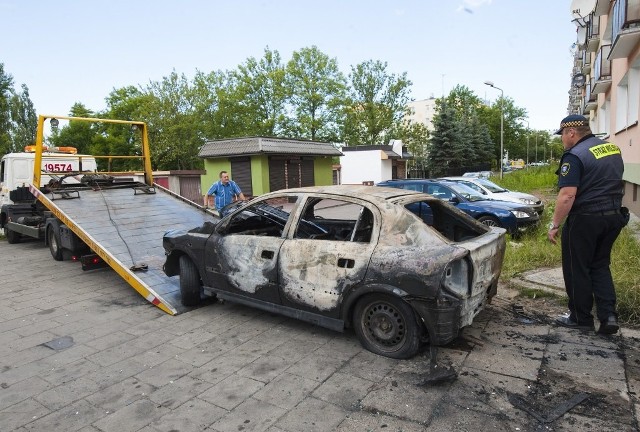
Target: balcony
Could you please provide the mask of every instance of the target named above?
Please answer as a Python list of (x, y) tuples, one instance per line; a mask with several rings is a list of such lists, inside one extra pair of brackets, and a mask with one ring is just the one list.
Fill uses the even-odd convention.
[(608, 58), (611, 50), (611, 44), (601, 46), (594, 61), (593, 70), (594, 70), (593, 79), (594, 84), (592, 90), (593, 93), (597, 94), (606, 92), (611, 86), (612, 79), (611, 78), (611, 62)]
[(587, 51), (583, 51), (582, 63), (583, 63), (581, 70), (581, 73), (585, 74), (585, 75), (590, 73), (591, 69), (591, 53)]
[(609, 60), (621, 58), (626, 58), (638, 44), (640, 41), (640, 0), (617, 0), (614, 5), (612, 13), (612, 23), (611, 27), (612, 33), (612, 48), (609, 56)]
[(589, 112), (595, 110), (597, 107), (597, 94), (593, 93), (591, 89), (593, 86), (592, 82), (588, 82), (585, 87), (585, 93), (583, 109), (582, 115), (583, 114), (588, 116)]
[(596, 16), (592, 13), (589, 20), (587, 24), (587, 33), (586, 40), (587, 38), (586, 48), (588, 52), (595, 52), (599, 46), (600, 38), (600, 16)]

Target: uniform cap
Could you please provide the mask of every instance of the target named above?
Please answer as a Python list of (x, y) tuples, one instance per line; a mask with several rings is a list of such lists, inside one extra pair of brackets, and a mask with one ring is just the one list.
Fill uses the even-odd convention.
[(566, 117), (562, 120), (560, 124), (560, 128), (554, 133), (557, 135), (561, 135), (564, 128), (571, 127), (589, 126), (589, 120), (585, 117), (581, 115), (574, 114)]

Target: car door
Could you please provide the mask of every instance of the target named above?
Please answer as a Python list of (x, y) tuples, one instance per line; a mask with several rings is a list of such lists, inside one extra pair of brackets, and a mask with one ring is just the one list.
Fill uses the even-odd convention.
[(302, 208), (296, 224), (292, 225), (290, 238), (282, 245), (279, 257), (280, 292), (283, 305), (314, 312), (331, 317), (338, 317), (340, 302), (345, 291), (361, 282), (364, 278), (379, 235), (380, 216), (378, 210), (373, 206), (361, 201), (344, 197), (336, 198), (309, 197)]
[(208, 283), (215, 288), (272, 303), (280, 304), (280, 297), (278, 287), (278, 259), (281, 247), (284, 242), (291, 209), (294, 207), (297, 197), (288, 195), (274, 197), (257, 202), (237, 210), (223, 221), (209, 241), (205, 263)]

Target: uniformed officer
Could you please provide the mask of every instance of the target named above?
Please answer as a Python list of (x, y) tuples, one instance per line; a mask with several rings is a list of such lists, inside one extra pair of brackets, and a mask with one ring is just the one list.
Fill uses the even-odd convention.
[(618, 331), (615, 290), (610, 270), (610, 257), (613, 244), (626, 223), (622, 203), (624, 191), (622, 177), (624, 168), (620, 150), (616, 145), (599, 139), (592, 134), (588, 120), (580, 115), (571, 115), (563, 119), (556, 134), (561, 135), (564, 150), (557, 173), (559, 191), (552, 221), (549, 227), (548, 238), (555, 245), (560, 225), (566, 219), (561, 236), (563, 273), (568, 300), (569, 314), (556, 318), (556, 323), (565, 327), (581, 329), (594, 329), (594, 320), (592, 314), (593, 303), (595, 299), (597, 317), (600, 322), (598, 332), (602, 334), (612, 334)]

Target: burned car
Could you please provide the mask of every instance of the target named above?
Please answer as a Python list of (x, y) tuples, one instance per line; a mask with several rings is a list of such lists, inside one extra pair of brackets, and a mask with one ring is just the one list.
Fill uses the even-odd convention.
[(167, 256), (163, 271), (169, 276), (178, 275), (182, 302), (188, 306), (196, 306), (204, 296), (213, 296), (303, 320), (339, 331), (351, 326), (363, 346), (374, 353), (393, 358), (408, 358), (414, 356), (425, 342), (441, 346), (456, 338), (461, 328), (470, 325), (483, 306), (495, 295), (505, 250), (505, 229), (483, 225), (448, 203), (423, 193), (393, 188), (362, 186), (327, 186), (283, 190), (263, 195), (243, 205), (238, 204), (217, 222), (208, 222), (189, 231), (168, 231), (162, 240)]

